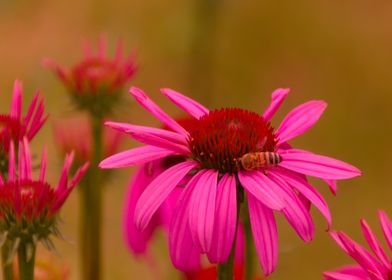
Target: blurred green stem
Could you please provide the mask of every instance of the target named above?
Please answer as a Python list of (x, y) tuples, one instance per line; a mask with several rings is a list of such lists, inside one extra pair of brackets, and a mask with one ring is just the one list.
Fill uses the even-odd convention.
[(249, 214), (246, 212), (243, 219), (244, 221), (244, 227), (245, 247), (245, 258), (244, 262), (245, 266), (245, 280), (251, 280), (253, 277), (254, 272), (253, 257), (252, 233)]
[(103, 140), (103, 134), (102, 117), (96, 116), (92, 116), (92, 130), (94, 145), (90, 168), (82, 182), (81, 191), (81, 250), (82, 280), (101, 280), (101, 251), (102, 221), (102, 195), (103, 187), (101, 177), (101, 170), (97, 167), (102, 158)]
[(5, 241), (1, 249), (1, 255), (2, 253), (1, 259), (2, 257), (2, 271), (3, 279), (6, 280), (13, 280), (13, 262), (11, 261), (9, 261), (9, 256), (11, 249), (11, 245), (9, 241)]
[(23, 242), (19, 245), (18, 249), (18, 253), (19, 275), (19, 279), (22, 280), (34, 280), (34, 272), (35, 256), (36, 246), (30, 243), (25, 243)]

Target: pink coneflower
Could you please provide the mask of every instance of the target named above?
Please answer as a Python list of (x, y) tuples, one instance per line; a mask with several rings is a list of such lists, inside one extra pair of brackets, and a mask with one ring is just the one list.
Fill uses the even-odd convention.
[(61, 175), (61, 176), (56, 188), (52, 188), (50, 184), (46, 181), (46, 169), (47, 163), (46, 152), (43, 153), (38, 179), (32, 178), (32, 161), (28, 143), (26, 138), (19, 144), (18, 165), (15, 158), (14, 143), (10, 143), (8, 179), (0, 176), (0, 232), (2, 237), (10, 241), (16, 246), (20, 243), (30, 243), (35, 245), (37, 241), (43, 241), (45, 245), (51, 244), (49, 237), (52, 234), (58, 235), (57, 223), (58, 219), (57, 214), (72, 190), (80, 180), (88, 167), (88, 164), (83, 165), (76, 173), (73, 179), (69, 183), (68, 178), (68, 174), (72, 164), (73, 158), (72, 154), (67, 155)]
[(119, 100), (119, 96), (126, 82), (132, 78), (136, 70), (134, 54), (124, 57), (123, 50), (123, 46), (121, 42), (118, 43), (115, 55), (112, 59), (106, 55), (106, 41), (102, 36), (99, 42), (97, 53), (93, 52), (91, 46), (88, 44), (85, 45), (84, 58), (68, 70), (65, 69), (56, 63), (48, 59), (44, 60), (44, 64), (55, 72), (58, 77), (64, 84), (75, 102), (81, 109), (85, 109), (91, 111), (95, 114), (99, 114), (104, 115), (113, 108), (111, 106)]
[(308, 241), (312, 239), (314, 231), (314, 225), (304, 202), (314, 204), (331, 224), (331, 218), (328, 206), (317, 190), (307, 182), (305, 175), (314, 176), (328, 181), (355, 177), (361, 174), (357, 168), (341, 161), (302, 150), (291, 148), (286, 142), (310, 129), (317, 121), (327, 106), (324, 101), (310, 101), (299, 106), (290, 112), (276, 130), (270, 125), (270, 120), (288, 93), (288, 89), (278, 89), (272, 95), (272, 102), (264, 113), (260, 114), (237, 108), (227, 108), (210, 111), (197, 102), (170, 89), (162, 89), (163, 94), (178, 106), (193, 117), (193, 123), (186, 129), (165, 113), (139, 88), (131, 88), (130, 92), (141, 105), (174, 132), (149, 127), (117, 123), (108, 123), (109, 126), (125, 131), (135, 139), (147, 145), (120, 153), (102, 161), (101, 168), (116, 168), (145, 163), (172, 155), (183, 155), (187, 160), (177, 164), (163, 172), (145, 190), (138, 201), (135, 211), (135, 223), (139, 230), (145, 229), (155, 212), (186, 175), (192, 175), (180, 197), (173, 216), (169, 233), (171, 258), (175, 266), (180, 269), (187, 269), (189, 257), (205, 252), (212, 263), (224, 263), (228, 258), (234, 239), (237, 220), (237, 193), (246, 192), (250, 219), (257, 252), (263, 271), (267, 275), (273, 272), (277, 263), (278, 249), (277, 230), (273, 211), (281, 212), (303, 240)]
[[(92, 160), (93, 141), (90, 120), (86, 117), (79, 117), (59, 121), (54, 124), (54, 135), (61, 151), (65, 154), (74, 151), (76, 162), (83, 163)], [(123, 138), (123, 134), (108, 128), (103, 130), (103, 148), (102, 155), (105, 157), (117, 152)]]
[[(365, 248), (351, 239), (344, 233), (340, 231), (336, 232), (331, 232), (331, 235), (336, 242), (343, 250), (347, 254), (357, 262), (357, 265), (343, 267), (333, 272), (324, 272), (324, 279), (329, 280), (388, 280), (392, 279), (392, 261), (388, 253), (385, 252), (381, 244), (364, 219), (360, 221), (363, 234), (372, 252), (370, 252)], [(392, 250), (392, 224), (386, 213), (380, 210), (379, 213), (379, 219), (384, 236), (390, 250)]]
[(7, 168), (7, 157), (10, 142), (13, 141), (17, 145), (19, 141), (25, 138), (30, 142), (46, 121), (48, 116), (44, 116), (44, 102), (38, 90), (35, 94), (32, 101), (29, 106), (26, 114), (22, 117), (22, 96), (23, 94), (22, 83), (17, 80), (14, 83), (13, 94), (10, 113), (8, 114), (0, 114), (0, 171)]

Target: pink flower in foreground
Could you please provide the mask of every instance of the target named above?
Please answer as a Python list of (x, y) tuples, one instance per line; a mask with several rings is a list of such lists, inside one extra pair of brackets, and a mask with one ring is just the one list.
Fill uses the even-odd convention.
[(114, 58), (111, 58), (106, 55), (106, 40), (102, 37), (99, 42), (97, 53), (92, 52), (90, 45), (86, 44), (84, 58), (68, 70), (65, 69), (49, 59), (44, 60), (44, 64), (55, 72), (58, 77), (64, 84), (75, 102), (79, 108), (91, 111), (95, 114), (104, 115), (112, 110), (112, 106), (119, 101), (119, 97), (125, 85), (133, 76), (136, 70), (134, 55), (130, 55), (124, 58), (123, 50), (123, 46), (121, 42), (118, 43)]
[(46, 153), (44, 150), (40, 167), (38, 180), (32, 177), (32, 161), (29, 146), (26, 138), (19, 144), (18, 161), (16, 163), (14, 145), (11, 141), (9, 156), (9, 163), (8, 178), (0, 177), (0, 234), (3, 241), (6, 239), (11, 241), (17, 247), (19, 242), (35, 244), (38, 241), (42, 241), (46, 244), (51, 244), (48, 238), (52, 234), (58, 234), (57, 224), (58, 220), (57, 214), (72, 190), (79, 181), (87, 169), (88, 164), (86, 164), (79, 169), (72, 180), (68, 183), (68, 175), (73, 159), (72, 153), (66, 157), (60, 179), (55, 189), (46, 181), (46, 172), (47, 160)]
[[(76, 162), (83, 163), (92, 160), (93, 141), (92, 136), (91, 125), (87, 117), (80, 117), (78, 118), (73, 118), (56, 122), (54, 126), (54, 135), (61, 151), (65, 154), (74, 151)], [(106, 157), (116, 152), (117, 152), (123, 138), (122, 134), (109, 128), (105, 128), (103, 134), (103, 156)]]
[[(372, 252), (371, 252), (354, 241), (341, 231), (335, 232), (331, 232), (331, 235), (338, 245), (352, 258), (357, 262), (357, 265), (347, 266), (339, 269), (333, 272), (324, 272), (324, 279), (329, 280), (388, 280), (392, 279), (392, 259), (389, 257), (390, 253), (389, 254), (385, 252), (381, 244), (370, 228), (365, 220), (362, 218), (360, 222), (363, 234)], [(392, 251), (392, 224), (385, 212), (379, 210), (379, 219), (383, 233), (390, 251)]]
[(104, 160), (99, 165), (103, 168), (116, 168), (146, 163), (173, 155), (181, 155), (188, 159), (164, 171), (150, 183), (138, 200), (135, 211), (135, 223), (139, 230), (145, 229), (156, 211), (186, 175), (192, 175), (180, 197), (173, 215), (169, 231), (170, 256), (176, 268), (186, 270), (189, 265), (188, 261), (200, 253), (206, 253), (211, 263), (222, 263), (227, 260), (233, 243), (237, 219), (237, 191), (246, 193), (251, 224), (257, 252), (263, 271), (267, 275), (273, 272), (277, 262), (278, 250), (277, 229), (273, 211), (281, 212), (303, 240), (308, 241), (312, 239), (314, 232), (314, 226), (307, 207), (310, 201), (322, 213), (330, 225), (331, 219), (329, 208), (320, 193), (306, 181), (306, 175), (317, 177), (334, 184), (334, 180), (352, 178), (361, 174), (357, 168), (341, 161), (302, 150), (291, 148), (286, 142), (310, 129), (317, 121), (326, 107), (326, 103), (322, 101), (310, 101), (297, 107), (286, 116), (277, 130), (271, 128), (270, 120), (288, 93), (288, 89), (278, 89), (272, 95), (272, 102), (264, 113), (260, 114), (237, 108), (229, 108), (210, 111), (197, 102), (170, 89), (162, 89), (163, 94), (178, 106), (193, 117), (193, 123), (186, 129), (165, 113), (139, 88), (131, 88), (131, 93), (140, 104), (173, 131), (120, 123), (107, 123), (107, 125), (125, 132), (146, 145), (120, 153)]
[(7, 160), (9, 148), (9, 144), (13, 141), (16, 146), (23, 138), (27, 138), (30, 142), (46, 121), (48, 116), (44, 116), (44, 102), (42, 98), (40, 98), (40, 93), (38, 90), (29, 106), (26, 114), (22, 117), (22, 97), (23, 93), (22, 84), (20, 81), (16, 80), (14, 84), (10, 114), (0, 114), (0, 172), (4, 171), (4, 168), (7, 169)]

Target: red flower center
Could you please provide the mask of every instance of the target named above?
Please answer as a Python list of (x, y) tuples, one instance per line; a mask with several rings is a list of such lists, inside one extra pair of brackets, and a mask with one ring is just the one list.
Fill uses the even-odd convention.
[(235, 173), (239, 171), (236, 162), (244, 155), (248, 153), (261, 152), (275, 152), (276, 138), (274, 131), (269, 122), (265, 121), (260, 115), (250, 111), (234, 108), (226, 108), (212, 111), (198, 119), (194, 119), (188, 127), (190, 136), (188, 141), (195, 160), (199, 161), (203, 168), (210, 168), (218, 170), (221, 173)]

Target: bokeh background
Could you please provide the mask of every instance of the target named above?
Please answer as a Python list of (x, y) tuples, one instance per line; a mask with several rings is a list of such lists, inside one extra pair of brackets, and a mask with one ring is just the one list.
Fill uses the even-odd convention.
[[(277, 125), (282, 118), (293, 106), (310, 99), (324, 99), (330, 104), (325, 114), (313, 129), (293, 142), (295, 146), (336, 157), (356, 165), (364, 171), (363, 178), (340, 182), (338, 194), (335, 198), (321, 182), (315, 182), (329, 203), (334, 219), (333, 228), (344, 230), (355, 239), (363, 241), (359, 226), (359, 217), (365, 217), (379, 234), (376, 209), (383, 208), (392, 216), (391, 152), (392, 132), (392, 71), (392, 2), (387, 0), (371, 1), (352, 0), (340, 1), (323, 1), (301, 0), (294, 1), (202, 0), (187, 1), (173, 0), (130, 1), (126, 0), (56, 0), (16, 1), (0, 0), (0, 111), (8, 110), (14, 78), (23, 79), (27, 103), (36, 88), (42, 88), (50, 117), (49, 122), (33, 143), (34, 151), (40, 152), (42, 145), (47, 144), (50, 152), (50, 176), (53, 180), (59, 176), (60, 160), (52, 134), (53, 122), (76, 113), (59, 81), (41, 65), (42, 58), (48, 57), (69, 66), (81, 57), (81, 44), (84, 39), (97, 41), (99, 34), (105, 33), (113, 50), (116, 40), (121, 37), (128, 50), (137, 50), (138, 73), (132, 83), (143, 88), (165, 109), (175, 116), (181, 112), (160, 96), (158, 88), (171, 87), (195, 98), (210, 107), (237, 106), (260, 112), (267, 106), (272, 90), (278, 87), (291, 87), (292, 91), (273, 123)], [(118, 170), (105, 191), (104, 252), (105, 265), (104, 270), (105, 279), (175, 279), (181, 276), (170, 266), (163, 233), (155, 237), (148, 261), (132, 257), (125, 249), (121, 234), (121, 210), (126, 184), (134, 168)], [(278, 219), (280, 246), (279, 262), (276, 272), (268, 279), (320, 279), (323, 271), (351, 262), (325, 232), (327, 225), (318, 212), (312, 209), (317, 229), (314, 241), (305, 245), (283, 219)], [(69, 241), (57, 241), (59, 258), (70, 267), (71, 279), (78, 279), (78, 192), (74, 192), (62, 212), (64, 221), (63, 230)], [(123, 121), (158, 125), (154, 119), (128, 97), (114, 117)], [(127, 139), (125, 146), (135, 146), (134, 142)]]

